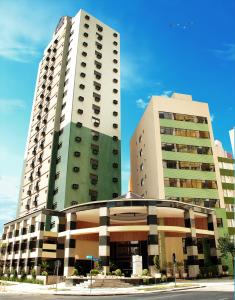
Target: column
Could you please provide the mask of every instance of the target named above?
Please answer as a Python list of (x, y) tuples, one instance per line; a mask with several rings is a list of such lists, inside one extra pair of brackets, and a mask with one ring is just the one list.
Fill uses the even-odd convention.
[(109, 272), (110, 266), (109, 268), (110, 248), (110, 235), (108, 229), (109, 224), (110, 226), (110, 221), (109, 208), (105, 207), (103, 207), (99, 209), (99, 218), (100, 222), (99, 233), (99, 258), (101, 262), (102, 268), (103, 266), (103, 271), (105, 275)]
[(210, 258), (213, 264), (217, 266), (218, 272), (218, 274), (222, 274), (222, 265), (220, 255), (220, 251), (217, 249), (218, 245), (218, 235), (217, 222), (215, 213), (213, 213), (208, 215), (208, 230), (214, 230), (214, 238), (210, 238), (209, 240), (210, 244)]
[(158, 236), (157, 216), (156, 213), (156, 206), (148, 206), (147, 217), (147, 225), (149, 225), (148, 242), (148, 263), (150, 274), (153, 275), (156, 273), (156, 270), (154, 266), (154, 256), (159, 256)]
[(64, 276), (68, 277), (72, 275), (74, 267), (75, 261), (75, 260), (76, 240), (72, 238), (71, 234), (71, 230), (76, 229), (76, 224), (77, 218), (76, 213), (68, 213), (67, 215), (67, 219), (66, 228), (67, 234), (65, 240), (64, 260)]
[(191, 229), (191, 234), (185, 238), (185, 243), (187, 255), (187, 259), (188, 273), (189, 278), (194, 278), (198, 275), (200, 271), (199, 268), (198, 255), (197, 240), (196, 236), (195, 221), (194, 212), (192, 209), (188, 209), (190, 210), (185, 211), (184, 215), (185, 221), (185, 227), (186, 227)]
[(40, 275), (41, 264), (42, 258), (43, 244), (44, 230), (46, 217), (42, 212), (41, 214), (37, 216), (36, 228), (35, 229), (37, 233), (36, 252), (35, 260), (35, 264), (34, 269), (36, 270), (36, 274), (39, 275)]

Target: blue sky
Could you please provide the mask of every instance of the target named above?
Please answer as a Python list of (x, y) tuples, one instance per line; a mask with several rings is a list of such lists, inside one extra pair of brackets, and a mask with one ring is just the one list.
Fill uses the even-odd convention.
[(123, 192), (127, 190), (129, 171), (129, 144), (130, 138), (149, 100), (150, 95), (168, 95), (173, 91), (192, 94), (194, 99), (208, 102), (213, 120), (213, 127), (216, 138), (221, 139), (229, 152), (230, 146), (228, 131), (235, 123), (235, 36), (234, 32), (235, 24), (234, 12), (235, 8), (235, 0), (120, 0), (116, 1), (104, 0), (65, 0), (27, 0), (0, 0), (0, 134), (1, 138), (0, 149), (0, 229), (2, 224), (15, 216), (16, 205), (22, 164), (38, 64), (44, 48), (47, 44), (59, 19), (63, 15), (74, 16), (81, 7), (121, 33), (121, 79), (122, 91), (121, 95), (122, 121), (122, 170)]

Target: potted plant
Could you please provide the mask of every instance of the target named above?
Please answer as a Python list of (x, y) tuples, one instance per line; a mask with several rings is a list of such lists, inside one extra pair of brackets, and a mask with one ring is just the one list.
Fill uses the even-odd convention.
[(156, 272), (154, 275), (154, 277), (158, 279), (161, 278), (160, 267), (160, 260), (158, 255), (156, 255), (153, 257), (153, 261)]

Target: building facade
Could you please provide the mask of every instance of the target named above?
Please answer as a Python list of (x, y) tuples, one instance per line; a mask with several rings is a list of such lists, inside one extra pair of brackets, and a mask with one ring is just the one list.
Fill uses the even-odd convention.
[[(225, 184), (223, 174), (220, 164), (221, 159), (218, 155), (214, 140), (209, 110), (207, 103), (192, 100), (191, 95), (174, 94), (169, 98), (158, 96), (153, 96), (140, 121), (131, 140), (131, 180), (132, 190), (144, 197), (179, 201), (190, 204), (211, 208), (215, 211), (217, 220), (217, 232), (219, 237), (227, 235), (229, 231), (229, 227), (233, 227), (232, 221), (228, 221), (234, 214), (232, 206), (228, 206), (224, 202), (233, 201), (232, 197), (228, 200), (228, 195), (224, 188), (234, 189), (233, 178), (229, 184)], [(199, 243), (204, 243), (207, 238), (197, 235), (196, 240), (200, 249)], [(205, 260), (200, 262), (201, 267), (206, 266), (209, 262)], [(179, 237), (177, 243), (181, 243), (182, 237)], [(230, 193), (234, 193), (231, 189)]]
[[(132, 275), (132, 255), (141, 255), (143, 268), (148, 268), (152, 275), (156, 272), (153, 258), (156, 256), (160, 257), (161, 270), (165, 270), (168, 276), (173, 276), (172, 254), (176, 254), (179, 276), (194, 278), (199, 274), (201, 264), (206, 259), (212, 261), (216, 272), (221, 272), (221, 262), (217, 248), (218, 241), (216, 215), (213, 209), (194, 205), (179, 201), (170, 200), (145, 199), (133, 193), (129, 193), (119, 198), (106, 201), (96, 201), (73, 206), (61, 211), (42, 209), (5, 224), (3, 237), (4, 249), (4, 272), (15, 270), (20, 273), (23, 269), (28, 273), (34, 268), (39, 275), (42, 260), (46, 260), (50, 264), (57, 260), (61, 260), (60, 274), (66, 276), (72, 276), (74, 267), (78, 269), (80, 274), (87, 274), (90, 270), (90, 261), (86, 256), (93, 256), (100, 261), (104, 274), (108, 274), (113, 265), (121, 269), (124, 274), (128, 276)], [(48, 215), (58, 219), (57, 228), (54, 232), (45, 230), (45, 222)], [(197, 248), (200, 240), (201, 248)], [(207, 249), (203, 253), (202, 249)]]
[(75, 204), (102, 199), (111, 199), (120, 195), (120, 172), (121, 168), (120, 153), (120, 38), (118, 33), (81, 9), (75, 17), (62, 17), (56, 28), (51, 41), (46, 48), (42, 59), (39, 65), (26, 149), (18, 206), (18, 217), (23, 216), (37, 209), (46, 208), (60, 210)]

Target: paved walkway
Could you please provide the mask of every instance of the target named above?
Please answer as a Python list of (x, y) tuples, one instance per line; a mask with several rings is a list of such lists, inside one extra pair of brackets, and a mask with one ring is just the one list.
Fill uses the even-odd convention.
[[(26, 283), (21, 283), (7, 282), (6, 285), (0, 285), (0, 293), (15, 294), (48, 294), (71, 295), (121, 295), (136, 294), (156, 292), (161, 292), (170, 291), (175, 290), (174, 283), (167, 283), (155, 285), (149, 285), (137, 286), (125, 288), (100, 288), (92, 289), (85, 287), (73, 286), (75, 287), (66, 287), (64, 283), (57, 284), (57, 291), (55, 285), (46, 286), (34, 284)], [(221, 286), (228, 285), (228, 290), (232, 290), (233, 286), (233, 280), (225, 280), (220, 280), (210, 281), (195, 281), (184, 283), (180, 282), (176, 288), (178, 290), (182, 290), (199, 288), (205, 286), (213, 286), (219, 291)]]

